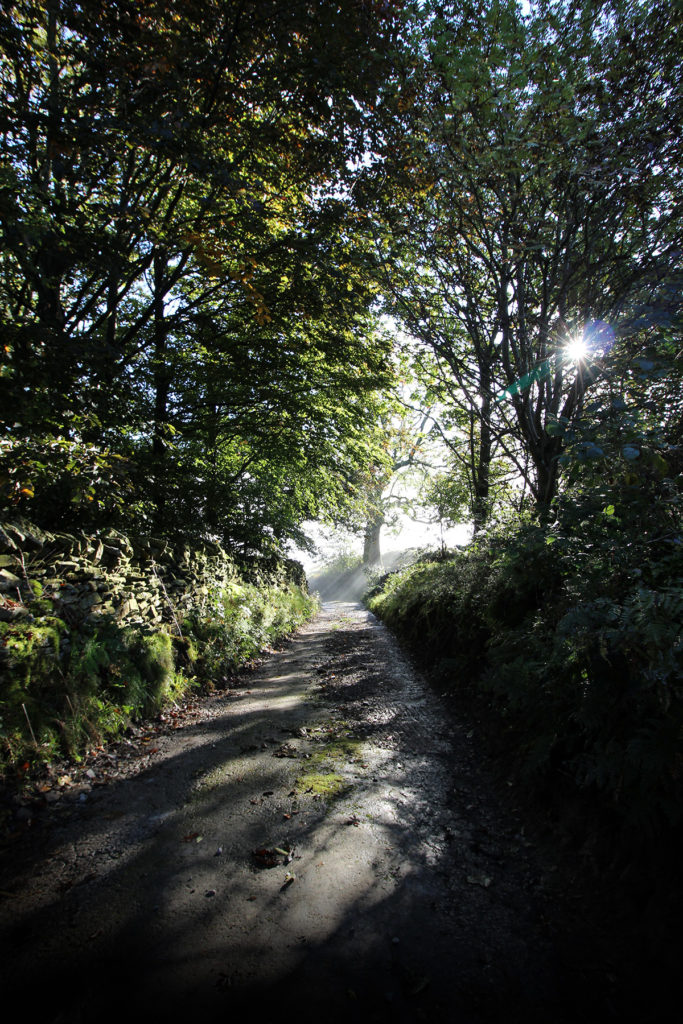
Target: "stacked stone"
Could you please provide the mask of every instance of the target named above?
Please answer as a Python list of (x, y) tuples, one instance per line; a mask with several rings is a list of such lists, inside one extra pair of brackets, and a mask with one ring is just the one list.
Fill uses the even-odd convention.
[(132, 539), (112, 529), (100, 537), (83, 534), (49, 533), (22, 520), (0, 524), (0, 620), (8, 621), (51, 608), (51, 613), (77, 628), (90, 621), (99, 622), (107, 615), (123, 625), (155, 630), (162, 623), (178, 626), (183, 617), (194, 607), (204, 608), (228, 581), (237, 577), (237, 568), (220, 545), (208, 542), (192, 548), (186, 545), (174, 546), (166, 541), (153, 538)]

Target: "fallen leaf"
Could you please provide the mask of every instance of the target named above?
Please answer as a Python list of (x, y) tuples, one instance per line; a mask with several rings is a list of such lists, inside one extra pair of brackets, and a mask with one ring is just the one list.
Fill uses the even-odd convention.
[(279, 857), (277, 852), (273, 849), (262, 848), (258, 848), (252, 851), (252, 857), (257, 866), (263, 868), (271, 868), (277, 866), (279, 862)]
[(298, 752), (293, 745), (285, 743), (275, 751), (274, 751), (272, 756), (280, 758), (298, 758)]

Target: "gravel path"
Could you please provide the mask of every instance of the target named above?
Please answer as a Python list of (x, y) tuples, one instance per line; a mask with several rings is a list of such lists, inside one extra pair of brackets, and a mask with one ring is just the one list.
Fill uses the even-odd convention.
[[(554, 906), (556, 868), (534, 848), (515, 809), (507, 805), (479, 762), (472, 737), (412, 668), (384, 627), (358, 605), (329, 603), (318, 617), (231, 689), (199, 702), (182, 716), (101, 754), (58, 788), (45, 791), (42, 809), (23, 808), (19, 817), (33, 822), (6, 845), (0, 866), (3, 1004), (20, 999), (23, 1020), (75, 1024), (107, 1020), (237, 1020), (236, 1010), (248, 1010), (250, 1020), (315, 1020), (504, 1022), (566, 1022), (582, 1019), (588, 981), (583, 964), (569, 961)], [(595, 1019), (609, 1020), (608, 996), (590, 994)]]

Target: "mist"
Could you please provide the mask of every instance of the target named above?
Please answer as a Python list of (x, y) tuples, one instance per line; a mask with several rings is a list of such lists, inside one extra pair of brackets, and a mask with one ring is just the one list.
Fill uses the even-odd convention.
[[(371, 565), (359, 565), (363, 547), (362, 538), (350, 532), (316, 523), (308, 524), (307, 532), (315, 546), (315, 554), (298, 549), (292, 549), (291, 556), (303, 563), (311, 592), (317, 592), (323, 602), (334, 601), (358, 602), (373, 584), (385, 573), (409, 564), (426, 551), (438, 552), (467, 544), (472, 536), (472, 524), (462, 524), (445, 530), (437, 525), (412, 521), (406, 518), (398, 527), (383, 527), (381, 535), (382, 554), (379, 562)], [(352, 563), (344, 567), (343, 561)]]

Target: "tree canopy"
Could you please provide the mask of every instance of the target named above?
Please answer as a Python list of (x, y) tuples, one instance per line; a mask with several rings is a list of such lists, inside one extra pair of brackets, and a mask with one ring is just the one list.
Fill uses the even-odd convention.
[(361, 213), (352, 197), (353, 165), (372, 148), (381, 124), (373, 113), (383, 82), (383, 68), (394, 31), (394, 14), (375, 2), (173, 3), (81, 5), (65, 0), (6, 6), (0, 22), (3, 154), (0, 184), (0, 306), (3, 323), (2, 406), (6, 416), (2, 437), (3, 498), (52, 525), (76, 520), (121, 519), (155, 531), (213, 531), (228, 541), (258, 544), (292, 535), (302, 518), (340, 511), (347, 499), (349, 466), (371, 457), (362, 444), (368, 396), (386, 379), (386, 347), (375, 327), (372, 278), (354, 224)]
[(467, 514), (480, 529), (502, 504), (530, 502), (545, 516), (572, 479), (569, 462), (602, 458), (595, 418), (638, 404), (639, 413), (618, 458), (632, 470), (640, 432), (658, 431), (671, 469), (680, 443), (681, 124), (681, 20), (669, 4), (624, 0), (465, 3), (295, 0), (289, 4), (235, 0), (79, 4), (71, 0), (18, 0), (0, 13), (1, 162), (0, 167), (0, 312), (2, 319), (0, 482), (3, 503), (50, 526), (107, 522), (146, 531), (217, 536), (235, 548), (279, 547), (313, 517), (365, 524), (382, 498), (361, 482), (386, 476), (387, 455), (381, 420), (394, 374), (386, 313), (404, 330), (425, 400), (452, 455), (435, 494), (442, 514)]
[[(423, 2), (405, 62), (404, 128), (392, 183), (369, 173), (368, 187), (377, 189), (376, 248), (383, 263), (388, 309), (418, 342), (416, 360), (460, 431), (454, 454), (469, 475), (474, 522), (483, 525), (491, 509), (491, 471), (496, 458), (502, 456), (527, 484), (538, 508), (547, 507), (557, 492), (563, 428), (581, 418), (588, 390), (602, 390), (612, 359), (644, 357), (680, 335), (682, 223), (680, 196), (681, 51), (679, 18), (667, 5), (624, 0), (577, 5), (542, 0), (526, 13), (512, 0), (495, 4)], [(585, 341), (577, 360), (576, 340)]]

